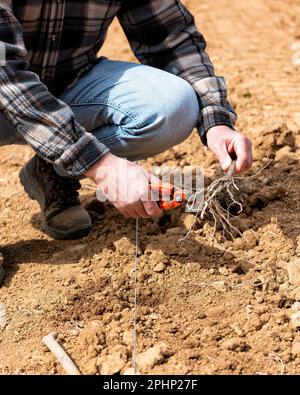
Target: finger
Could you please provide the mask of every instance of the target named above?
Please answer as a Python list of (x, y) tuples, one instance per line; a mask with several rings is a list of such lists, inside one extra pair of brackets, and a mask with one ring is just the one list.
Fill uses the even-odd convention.
[(137, 201), (139, 202), (136, 202), (126, 206), (125, 210), (126, 210), (128, 217), (133, 218), (149, 218), (149, 216), (145, 210), (141, 201)]
[(228, 151), (225, 143), (221, 143), (223, 144), (216, 147), (215, 148), (214, 153), (215, 153), (220, 163), (222, 169), (225, 173), (228, 170), (232, 161), (232, 160)]
[(234, 149), (237, 156), (236, 165), (236, 169), (237, 173), (240, 173), (247, 169), (248, 167), (251, 162), (251, 144), (249, 140), (243, 136), (242, 136), (235, 142), (234, 146)]
[(138, 218), (140, 217), (138, 213), (135, 211), (133, 207), (129, 207), (131, 208), (127, 208), (128, 217), (131, 218)]
[(135, 213), (139, 216), (137, 217), (145, 218), (149, 218), (150, 216), (146, 210), (145, 211), (144, 205), (142, 201), (139, 201), (135, 203), (134, 208)]
[(161, 215), (162, 211), (159, 207), (157, 203), (158, 202), (152, 201), (145, 201), (143, 202), (144, 210), (147, 212), (148, 216), (153, 217), (157, 217)]
[(126, 218), (134, 218), (135, 213), (134, 212), (131, 208), (130, 206), (119, 206), (119, 205), (114, 203), (114, 205), (122, 215)]

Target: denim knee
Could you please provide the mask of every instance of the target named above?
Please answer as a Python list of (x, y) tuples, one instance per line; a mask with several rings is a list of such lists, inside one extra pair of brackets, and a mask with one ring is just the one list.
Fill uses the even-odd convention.
[[(144, 120), (142, 126), (137, 132), (139, 138), (140, 150), (144, 152), (144, 157), (152, 156), (162, 152), (182, 142), (188, 138), (196, 125), (199, 115), (199, 106), (197, 97), (195, 92), (191, 85), (181, 78), (171, 75), (167, 80), (163, 94), (159, 91), (155, 99), (155, 103), (149, 101), (148, 106), (152, 106), (151, 116)], [(146, 146), (142, 148), (143, 140)], [(140, 159), (142, 155), (138, 155)], [(155, 85), (152, 87), (155, 89)]]
[(165, 119), (164, 126), (161, 131), (164, 136), (164, 140), (171, 140), (172, 146), (181, 143), (189, 136), (196, 125), (199, 117), (199, 106), (197, 97), (195, 92), (191, 85), (184, 80), (176, 77), (177, 81), (174, 85), (164, 99), (166, 101), (161, 107), (162, 112), (166, 111), (164, 115)]

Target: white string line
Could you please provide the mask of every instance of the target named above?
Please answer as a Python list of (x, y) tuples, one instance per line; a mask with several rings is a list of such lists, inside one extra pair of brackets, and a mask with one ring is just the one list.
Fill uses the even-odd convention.
[(137, 281), (138, 259), (138, 249), (139, 237), (138, 239), (139, 233), (139, 223), (138, 218), (136, 218), (135, 237), (135, 249), (134, 270), (134, 310), (133, 319), (134, 323), (133, 336), (133, 367), (134, 373), (136, 376), (137, 369), (136, 371), (136, 366), (137, 344)]

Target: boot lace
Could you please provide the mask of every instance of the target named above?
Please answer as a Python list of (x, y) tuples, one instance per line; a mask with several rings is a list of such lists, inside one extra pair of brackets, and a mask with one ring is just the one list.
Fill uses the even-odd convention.
[(62, 211), (66, 209), (79, 204), (78, 196), (79, 196), (78, 190), (80, 189), (80, 184), (78, 180), (70, 178), (65, 177), (61, 177), (56, 173), (52, 167), (42, 165), (41, 169), (45, 175), (45, 181), (47, 186), (47, 190), (46, 205), (51, 207), (56, 208)]

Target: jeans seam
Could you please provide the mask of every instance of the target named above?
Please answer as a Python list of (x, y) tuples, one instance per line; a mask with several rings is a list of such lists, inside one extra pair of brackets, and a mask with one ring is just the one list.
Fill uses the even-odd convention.
[[(121, 138), (124, 134), (124, 131), (122, 134), (122, 132), (118, 132), (116, 133), (112, 136), (104, 138), (103, 139), (99, 138), (98, 139), (99, 142), (104, 143), (104, 144), (109, 142), (110, 143), (117, 141), (120, 136)], [(122, 130), (123, 131), (123, 128), (120, 126), (119, 126)]]
[(123, 114), (129, 117), (133, 120), (135, 124), (138, 129), (142, 128), (141, 122), (139, 121), (138, 116), (137, 114), (132, 112), (131, 110), (125, 109), (119, 105), (109, 100), (96, 100), (90, 99), (92, 100), (86, 100), (83, 102), (78, 102), (74, 101), (69, 104), (70, 107), (75, 106), (86, 106), (90, 104), (95, 105), (105, 105), (113, 108), (119, 111)]

